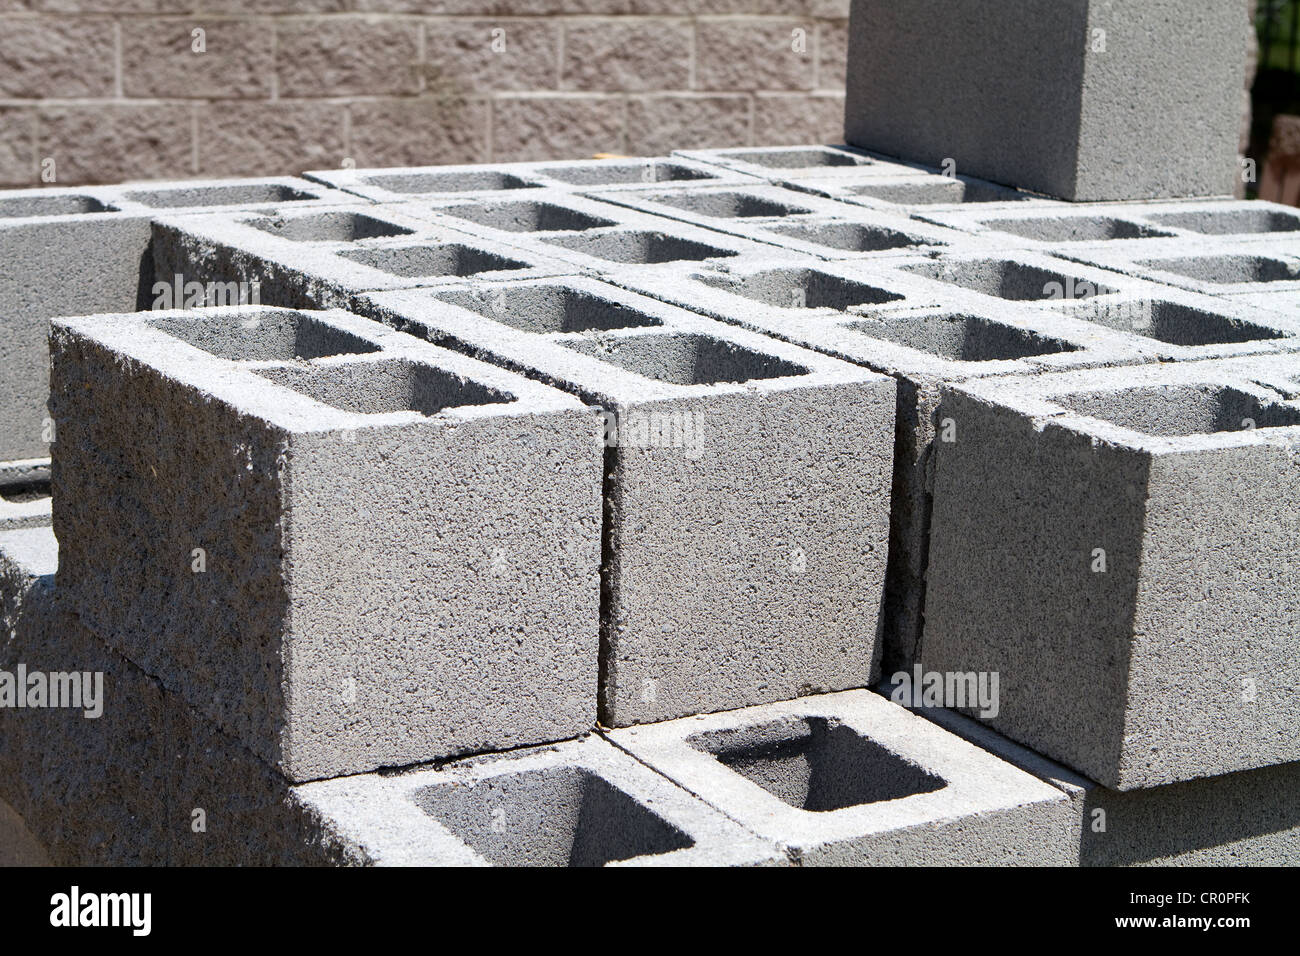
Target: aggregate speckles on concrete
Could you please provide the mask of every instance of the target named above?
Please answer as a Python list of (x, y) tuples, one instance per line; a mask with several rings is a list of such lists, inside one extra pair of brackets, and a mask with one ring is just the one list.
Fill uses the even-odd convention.
[(609, 732), (612, 741), (760, 837), (784, 846), (801, 865), (1066, 865), (1078, 860), (1078, 817), (1066, 793), (871, 692), (853, 691)]
[(63, 546), (59, 577), (86, 626), (295, 780), (560, 739), (582, 731), (594, 721), (597, 665), (602, 424), (597, 414), (561, 392), (344, 313), (304, 313), (264, 308), (231, 308), (59, 320), (53, 333), (52, 406), (60, 432), (54, 451), (54, 527)]
[(603, 409), (606, 414), (604, 620), (600, 714), (606, 724), (623, 725), (788, 698), (807, 692), (864, 686), (874, 672), (888, 533), (895, 402), (894, 382), (886, 377), (582, 277), (373, 294), (366, 312), (387, 323), (552, 383)]

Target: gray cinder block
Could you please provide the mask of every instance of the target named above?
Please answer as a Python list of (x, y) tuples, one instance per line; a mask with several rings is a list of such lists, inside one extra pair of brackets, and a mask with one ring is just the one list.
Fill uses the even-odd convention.
[(602, 647), (601, 722), (617, 726), (867, 685), (874, 668), (888, 533), (895, 399), (892, 379), (585, 278), (374, 294), (368, 312), (385, 322), (554, 383), (603, 408), (606, 415), (605, 621)]
[(1244, 84), (1247, 26), (1245, 5), (1237, 0), (1025, 0), (997, 4), (975, 0), (854, 0), (851, 8), (845, 139), (856, 146), (935, 165), (950, 157), (958, 171), (1076, 201), (1138, 199), (1177, 196), (1230, 195), (1237, 180), (1241, 90)]
[(1200, 866), (1295, 865), (1300, 859), (1300, 762), (1125, 792), (1109, 790), (1000, 735), (981, 723), (945, 708), (922, 707), (915, 712), (1069, 794), (1078, 815), (1079, 863), (1084, 866)]
[(741, 188), (702, 188), (611, 193), (591, 192), (594, 199), (625, 205), (632, 209), (829, 260), (868, 258), (887, 255), (916, 254), (972, 240), (959, 232), (937, 227), (898, 215), (877, 211), (779, 187), (766, 185)]
[(782, 845), (801, 865), (1069, 865), (1078, 858), (1078, 815), (1066, 793), (869, 691), (854, 691), (610, 732), (610, 740), (761, 837)]
[(718, 166), (759, 179), (777, 183), (792, 179), (814, 179), (835, 182), (857, 181), (882, 176), (906, 175), (925, 168), (917, 164), (905, 163), (850, 147), (838, 145), (811, 145), (803, 146), (760, 147), (739, 149), (725, 148), (674, 151), (673, 157)]
[(1217, 361), (1076, 372), (961, 383), (942, 390), (955, 441), (938, 444), (921, 660), (928, 671), (999, 672), (1004, 693), (992, 727), (1116, 790), (1131, 790), (1300, 759), (1296, 687), (1300, 680), (1293, 624), (1300, 605), (1286, 582), (1296, 573), (1300, 534), (1285, 510), (1300, 492), (1294, 461), (1300, 442), (1300, 406), (1294, 401), (1300, 358), (1278, 355)]
[(54, 451), (54, 526), (63, 547), (59, 577), (86, 626), (294, 780), (565, 738), (589, 727), (595, 715), (599, 582), (601, 423), (595, 412), (557, 391), (344, 313), (303, 313), (267, 308), (229, 308), (59, 320), (52, 335), (52, 406), (60, 432)]
[(101, 188), (111, 205), (123, 211), (180, 213), (221, 209), (227, 210), (273, 208), (292, 206), (296, 208), (317, 207), (356, 201), (354, 196), (296, 177), (272, 177), (255, 179), (197, 180), (140, 183)]
[(146, 307), (152, 279), (151, 226), (147, 216), (117, 212), (94, 190), (24, 190), (0, 193), (0, 317), (0, 460), (47, 457), (51, 430), (46, 404), (49, 392), (47, 339), (50, 317), (101, 312), (124, 312)]
[(296, 796), (328, 823), (330, 830), (367, 864), (386, 866), (735, 866), (782, 865), (789, 862), (774, 845), (761, 840), (597, 736), (557, 745), (394, 775), (364, 775), (306, 784), (296, 788)]
[(431, 219), (425, 207), (411, 204), (382, 206), (354, 203), (322, 209), (277, 208), (263, 211), (158, 217), (154, 247), (154, 273), (165, 281), (180, 276), (180, 286), (193, 282), (219, 287), (235, 284), (246, 302), (254, 293), (261, 304), (298, 308), (349, 308), (356, 292), (456, 283), (468, 277), (495, 279), (560, 274), (574, 268), (540, 252), (529, 253), (509, 244), (480, 238)]

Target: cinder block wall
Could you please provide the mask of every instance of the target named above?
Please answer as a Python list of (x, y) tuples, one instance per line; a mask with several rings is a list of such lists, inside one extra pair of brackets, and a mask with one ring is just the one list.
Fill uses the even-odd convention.
[(197, 0), (191, 13), (185, 0), (0, 0), (0, 186), (40, 185), (51, 180), (64, 184), (202, 176), (266, 175), (345, 165), (372, 166), (573, 158), (597, 153), (661, 154), (673, 148), (788, 144), (842, 140), (848, 0), (271, 0)]

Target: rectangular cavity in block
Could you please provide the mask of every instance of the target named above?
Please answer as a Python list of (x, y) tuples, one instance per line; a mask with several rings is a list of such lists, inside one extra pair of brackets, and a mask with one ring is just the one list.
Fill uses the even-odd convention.
[(693, 847), (693, 839), (651, 809), (589, 768), (570, 766), (503, 774), (468, 784), (458, 783), (426, 787), (413, 794), (416, 804), (490, 862), (498, 865), (593, 867), (640, 857), (651, 857)]
[(1146, 215), (1147, 219), (1158, 224), (1208, 235), (1236, 235), (1300, 231), (1300, 214), (1266, 206), (1258, 208), (1235, 207), (1222, 209), (1201, 208), (1195, 211), (1153, 212)]
[(0, 218), (23, 218), (101, 213), (114, 211), (113, 207), (91, 196), (61, 194), (49, 196), (29, 195), (14, 197), (0, 197)]
[(272, 235), (297, 242), (347, 242), (412, 234), (413, 230), (360, 213), (341, 211), (334, 211), (303, 216), (285, 217), (267, 216), (248, 220), (247, 225)]
[(643, 196), (644, 201), (677, 209), (702, 216), (722, 219), (771, 218), (810, 214), (812, 210), (798, 205), (794, 193), (791, 202), (779, 201), (742, 190), (728, 191), (701, 190), (692, 192), (682, 191), (674, 193), (650, 193)]
[(514, 396), (488, 388), (439, 369), (402, 360), (387, 361), (277, 368), (257, 371), (261, 376), (338, 410), (365, 415), (376, 415), (410, 411), (431, 417), (450, 408), (513, 402)]
[(509, 190), (534, 188), (535, 184), (517, 175), (487, 168), (477, 169), (461, 169), (454, 171), (436, 171), (367, 175), (362, 182), (396, 194), (415, 195), (422, 194)]
[(847, 252), (875, 252), (909, 248), (925, 244), (934, 244), (934, 241), (896, 229), (850, 222), (832, 222), (789, 225), (775, 225), (764, 227), (767, 231), (815, 245)]
[(1097, 299), (1084, 299), (1067, 313), (1070, 317), (1094, 323), (1122, 332), (1129, 332), (1173, 345), (1194, 347), (1199, 346), (1275, 340), (1288, 337), (1286, 332), (1232, 315), (1219, 313), (1206, 308), (1164, 299), (1139, 299), (1112, 301)]
[(637, 230), (612, 230), (599, 233), (549, 237), (546, 241), (551, 244), (602, 260), (627, 264), (651, 264), (682, 261), (696, 261), (736, 256), (738, 252), (703, 242), (684, 238), (665, 233)]
[(1182, 276), (1201, 282), (1218, 285), (1258, 283), (1263, 284), (1284, 281), (1295, 281), (1298, 277), (1296, 268), (1292, 263), (1262, 255), (1236, 254), (1215, 255), (1139, 260), (1137, 265)]
[(453, 206), (442, 210), (448, 215), (484, 226), (511, 232), (562, 231), (578, 231), (616, 225), (614, 220), (600, 218), (582, 211), (554, 203), (524, 200), (507, 202), (484, 202), (479, 204)]
[(342, 251), (337, 254), (352, 261), (402, 278), (467, 277), (490, 272), (515, 270), (528, 268), (528, 263), (504, 255), (461, 243), (430, 244), (376, 247)]
[(846, 328), (954, 361), (981, 362), (1011, 360), (1076, 351), (1080, 347), (1063, 340), (1027, 329), (1001, 323), (979, 315), (955, 313), (871, 317), (847, 324)]
[(1168, 437), (1286, 427), (1300, 425), (1300, 408), (1266, 401), (1229, 386), (1199, 385), (1165, 386), (1052, 395), (1052, 401), (1080, 414), (1148, 435)]
[(149, 321), (149, 325), (219, 358), (235, 361), (263, 362), (270, 361), (300, 361), (340, 355), (358, 355), (379, 352), (380, 346), (359, 336), (322, 321), (309, 313), (279, 310), (250, 314), (234, 322), (222, 314), (187, 316), (183, 318), (161, 318)]
[(744, 382), (808, 374), (808, 369), (782, 359), (739, 346), (734, 343), (700, 334), (646, 334), (567, 343), (569, 348), (654, 380), (679, 385), (709, 385)]
[(902, 205), (930, 205), (976, 203), (1024, 200), (1032, 198), (1007, 188), (977, 181), (969, 181), (948, 177), (934, 177), (909, 181), (856, 184), (842, 188), (850, 195)]
[(1084, 298), (1118, 292), (1116, 288), (1071, 274), (1007, 259), (975, 259), (971, 260), (939, 260), (903, 266), (904, 271), (938, 281), (955, 285), (987, 295), (1014, 301), (1034, 301)]
[(933, 792), (948, 785), (943, 778), (870, 739), (841, 721), (822, 716), (810, 717), (697, 735), (687, 740), (692, 746), (712, 754), (720, 763), (795, 808), (819, 813)]
[(270, 203), (288, 203), (318, 199), (312, 193), (281, 183), (242, 183), (240, 184), (201, 186), (150, 190), (134, 189), (124, 192), (125, 198), (151, 208), (168, 209), (191, 207), (213, 207)]
[(701, 273), (696, 277), (703, 283), (767, 305), (781, 308), (846, 310), (856, 306), (884, 304), (903, 300), (903, 296), (864, 282), (810, 268), (778, 268), (756, 272), (742, 277), (721, 274), (716, 275)]
[(1114, 216), (1098, 215), (1094, 216), (1047, 216), (981, 220), (989, 230), (1044, 242), (1073, 242), (1171, 237), (1175, 234), (1145, 224)]
[(521, 331), (543, 334), (588, 332), (659, 326), (663, 323), (658, 316), (578, 287), (561, 284), (533, 284), (509, 286), (492, 290), (456, 290), (436, 294), (438, 299), (468, 310)]

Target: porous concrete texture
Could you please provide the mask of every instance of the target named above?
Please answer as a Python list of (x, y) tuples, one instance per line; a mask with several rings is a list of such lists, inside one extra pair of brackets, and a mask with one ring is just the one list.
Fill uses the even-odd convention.
[(8, 853), (30, 854), (34, 842), (56, 866), (144, 865), (328, 865), (351, 861), (344, 847), (334, 839), (324, 821), (295, 799), (287, 781), (149, 675), (104, 645), (63, 604), (54, 583), (58, 557), (56, 540), (49, 527), (0, 533), (0, 607), (24, 609), (20, 628), (0, 642), (0, 668), (9, 674), (76, 675), (85, 680), (100, 679), (99, 716), (87, 717), (83, 707), (0, 708), (0, 797), (14, 815), (0, 822), (0, 860)]
[[(1112, 791), (993, 731), (983, 723), (944, 707), (909, 707), (915, 713), (1069, 794), (1078, 815), (1078, 864), (1085, 866), (1201, 866), (1287, 865), (1300, 849), (1300, 801), (1295, 790), (1300, 764), (1293, 763), (1133, 791)], [(887, 696), (896, 691), (896, 685), (881, 684), (880, 692)]]
[(1293, 522), (1277, 520), (1279, 504), (1297, 496), (1295, 458), (1300, 436), (1297, 357), (1280, 355), (973, 381), (943, 388), (942, 405), (954, 423), (955, 441), (938, 444), (921, 662), (927, 670), (1000, 673), (1003, 700), (991, 726), (1114, 789), (1129, 790), (1284, 763), (1299, 758), (1295, 689), (1300, 679), (1294, 648), (1295, 595), (1283, 583), (1294, 573), (1298, 541)]
[(1248, 28), (1243, 0), (1031, 0), (994, 4), (977, 0), (852, 0), (845, 138), (852, 145), (937, 166), (952, 159), (956, 171), (1075, 201), (1233, 195), (1239, 171), (1237, 154)]
[(784, 865), (789, 862), (775, 844), (755, 836), (597, 736), (571, 742), (392, 775), (364, 775), (301, 785), (295, 794), (368, 864), (384, 866), (758, 866)]
[(609, 732), (609, 739), (760, 837), (781, 845), (800, 865), (1069, 865), (1078, 858), (1078, 815), (1069, 796), (990, 752), (972, 745), (865, 689)]
[(350, 308), (356, 293), (454, 282), (470, 276), (492, 279), (561, 274), (573, 269), (557, 259), (451, 229), (448, 218), (434, 222), (423, 207), (412, 204), (378, 205), (356, 202), (347, 205), (302, 211), (284, 206), (259, 212), (160, 217), (157, 222), (153, 256), (155, 275), (222, 287), (232, 285), (245, 302), (255, 294), (259, 303), (294, 308)]
[(52, 336), (52, 410), (60, 431), (54, 450), (54, 528), (62, 545), (60, 572), (83, 624), (294, 780), (560, 739), (585, 730), (594, 719), (599, 589), (601, 422), (595, 412), (557, 391), (344, 313), (304, 313), (264, 308), (228, 308), (58, 320)]
[(942, 383), (984, 376), (1146, 361), (1151, 351), (1143, 342), (1097, 325), (971, 294), (964, 297), (903, 270), (867, 270), (850, 263), (793, 264), (787, 255), (765, 259), (744, 261), (741, 267), (722, 267), (623, 280), (639, 291), (695, 311), (892, 375), (899, 383), (895, 431), (889, 562), (883, 625), (885, 667), (910, 666), (920, 634), (931, 493), (931, 446), (942, 425), (938, 390)]
[(601, 687), (601, 721), (616, 726), (784, 699), (804, 693), (864, 686), (874, 672), (888, 535), (895, 399), (892, 379), (582, 277), (373, 294), (367, 312), (392, 325), (553, 383), (606, 413), (604, 604)]

